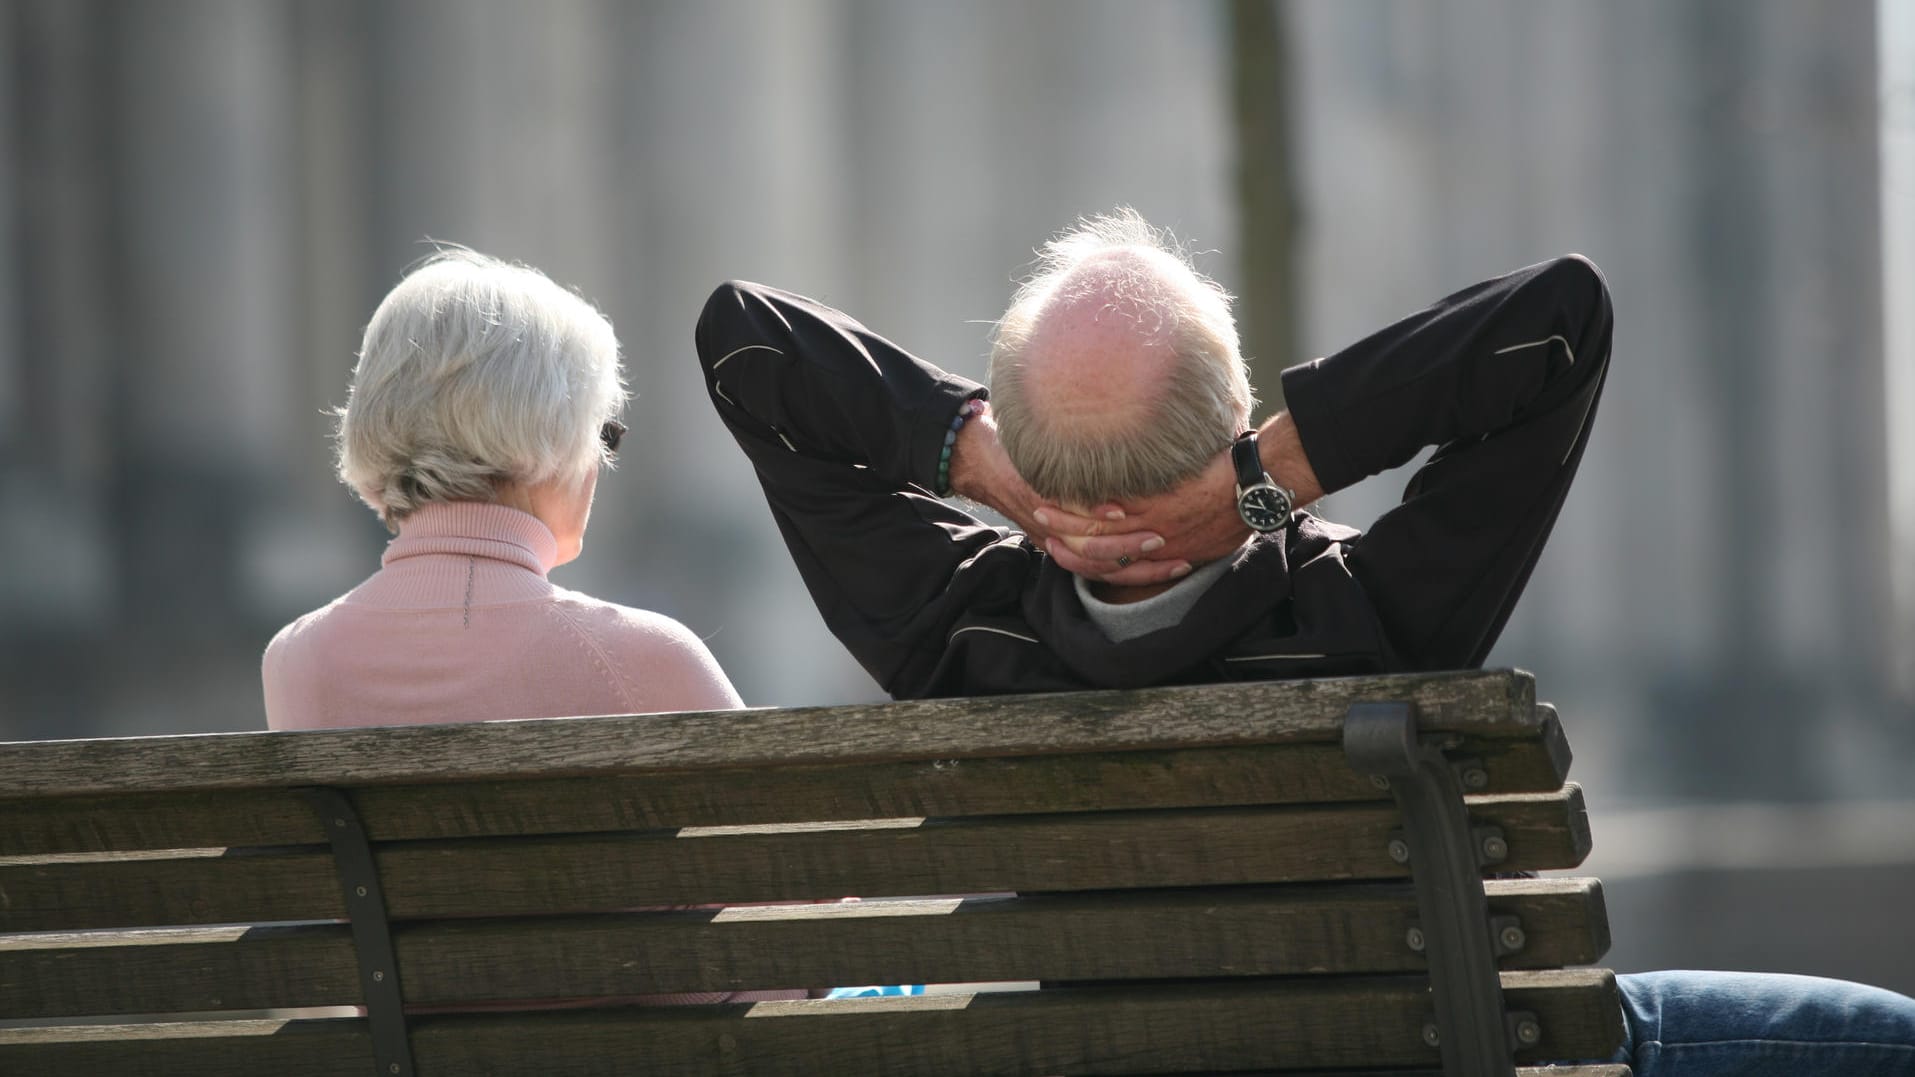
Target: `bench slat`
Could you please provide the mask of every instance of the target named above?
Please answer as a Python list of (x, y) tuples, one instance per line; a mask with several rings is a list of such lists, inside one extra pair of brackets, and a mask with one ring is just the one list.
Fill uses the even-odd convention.
[(1531, 737), (1552, 715), (1535, 706), (1533, 679), (1526, 673), (1502, 670), (922, 701), (825, 708), (689, 713), (609, 718), (555, 719), (317, 731), (12, 743), (0, 747), (0, 788), (12, 795), (78, 795), (140, 790), (276, 788), (291, 785), (360, 785), (544, 775), (553, 777), (663, 769), (917, 760), (1279, 742), (1336, 742), (1348, 705), (1359, 700), (1397, 699), (1417, 702), (1424, 731)]
[[(376, 849), (389, 912), (394, 918), (535, 915), (669, 905), (913, 895), (1270, 883), (1345, 878), (1397, 878), (1407, 873), (1386, 852), (1389, 833), (1399, 825), (1392, 805), (1360, 803), (1316, 808), (1251, 808), (1032, 816), (853, 824), (850, 829), (748, 828), (743, 833), (690, 831), (391, 844)], [(339, 918), (342, 904), (328, 853), (301, 850), (291, 854), (0, 865), (1, 931), (30, 931)], [(1510, 854), (1499, 871), (1573, 869), (1591, 847), (1581, 790), (1572, 783), (1557, 793), (1485, 798), (1471, 802), (1472, 817), (1502, 827)]]
[[(416, 1018), (412, 1044), (420, 1077), (499, 1073), (622, 1075), (640, 1068), (649, 1075), (880, 1073), (895, 1076), (1063, 1071), (1097, 1074), (1396, 1065), (1429, 1067), (1435, 1057), (1419, 1033), (1430, 1008), (1424, 979), (1410, 976), (1309, 981), (1277, 980), (1179, 985), (1175, 992), (1149, 986), (736, 1006), (626, 1008), (511, 1016), (440, 1016)], [(336, 1019), (290, 1023), (273, 1035), (222, 1036), (217, 1022), (193, 1027), (190, 1036), (117, 1042), (99, 1028), (71, 1040), (44, 1033), (0, 1032), (0, 1069), (55, 1077), (108, 1072), (146, 1077), (251, 1077), (259, 1073), (307, 1077), (355, 1072), (323, 1063), (322, 1054), (356, 1055), (364, 1073), (363, 1021)], [(1524, 1059), (1607, 1057), (1621, 1039), (1620, 1002), (1610, 973), (1595, 971), (1504, 974), (1511, 1007), (1538, 1013), (1544, 1036)]]
[[(424, 923), (401, 926), (395, 939), (407, 1002), (442, 1005), (501, 999), (554, 999), (838, 984), (1119, 979), (1421, 970), (1426, 964), (1404, 941), (1417, 916), (1412, 888), (1391, 883), (983, 898), (629, 914), (620, 916)], [(0, 1013), (33, 1018), (358, 1004), (360, 997), (350, 936), (342, 924), (299, 927), (92, 934), (65, 940), (0, 938)], [(1491, 914), (1517, 916), (1530, 941), (1502, 964), (1513, 969), (1585, 964), (1599, 959), (1608, 944), (1601, 890), (1594, 878), (1490, 881)]]
[[(360, 787), (350, 791), (372, 839), (398, 840), (916, 816), (940, 817), (1139, 808), (1195, 807), (1384, 799), (1386, 795), (1351, 770), (1338, 744), (1320, 744), (1091, 754), (824, 766), (755, 768), (746, 776), (734, 771), (665, 771), (637, 775)], [(328, 840), (305, 800), (289, 788), (68, 797), (0, 805), (0, 857), (74, 852), (320, 843)], [(1547, 792), (1562, 786), (1569, 759), (1559, 725), (1552, 723), (1535, 739), (1472, 738), (1460, 753), (1483, 762), (1485, 793)]]

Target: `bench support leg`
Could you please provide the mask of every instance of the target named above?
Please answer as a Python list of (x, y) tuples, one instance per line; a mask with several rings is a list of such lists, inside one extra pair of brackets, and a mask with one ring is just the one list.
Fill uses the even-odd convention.
[(329, 836), (358, 959), (362, 992), (368, 1014), (369, 1028), (378, 1077), (412, 1077), (414, 1069), (393, 942), (376, 865), (367, 835), (349, 797), (339, 789), (316, 787), (303, 790)]
[(1351, 706), (1344, 724), (1344, 751), (1357, 772), (1386, 779), (1402, 817), (1429, 968), (1437, 1021), (1438, 1038), (1444, 1072), (1451, 1077), (1514, 1077), (1514, 1064), (1477, 848), (1457, 775), (1439, 749), (1418, 742), (1413, 703), (1361, 703)]

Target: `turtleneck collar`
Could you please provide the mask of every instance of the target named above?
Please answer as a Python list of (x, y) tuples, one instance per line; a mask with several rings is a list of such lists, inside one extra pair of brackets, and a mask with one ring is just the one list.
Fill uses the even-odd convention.
[(550, 529), (535, 516), (507, 506), (476, 502), (435, 502), (420, 507), (401, 522), (398, 535), (390, 541), (382, 557), (382, 565), (389, 566), (402, 559), (432, 554), (447, 554), (482, 557), (515, 564), (544, 577), (557, 561), (557, 542)]

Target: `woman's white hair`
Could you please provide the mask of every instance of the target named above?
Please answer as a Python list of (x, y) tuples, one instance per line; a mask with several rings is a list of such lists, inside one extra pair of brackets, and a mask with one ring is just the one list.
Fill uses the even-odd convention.
[[(1022, 477), (1041, 497), (1082, 505), (1154, 495), (1197, 475), (1247, 424), (1254, 403), (1227, 292), (1194, 268), (1186, 251), (1130, 208), (1084, 219), (1043, 246), (1034, 274), (1020, 286), (995, 330), (990, 361), (991, 402), (1006, 453)], [(1032, 333), (1051, 304), (1094, 294), (1153, 336), (1169, 341), (1175, 365), (1144, 423), (1115, 428), (1053, 420), (1029, 401), (1025, 383)]]
[(626, 399), (613, 327), (593, 305), (530, 267), (512, 265), (460, 247), (440, 250), (407, 274), (379, 304), (365, 332), (347, 403), (337, 414), (338, 475), (391, 527), (430, 501), (493, 501), (501, 483), (534, 485), (554, 480), (582, 483), (591, 470), (609, 460), (600, 438), (603, 423), (617, 414)]

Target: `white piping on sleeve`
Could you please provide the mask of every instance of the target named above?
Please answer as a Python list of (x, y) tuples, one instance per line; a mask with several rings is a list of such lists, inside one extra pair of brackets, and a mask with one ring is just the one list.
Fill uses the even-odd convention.
[(997, 634), (1034, 644), (1041, 644), (1041, 641), (1036, 638), (996, 627), (979, 625), (960, 627), (947, 638), (947, 644), (958, 635), (967, 632), (977, 631)]
[(712, 364), (711, 370), (715, 371), (731, 358), (743, 352), (758, 349), (767, 350), (779, 355), (785, 354), (779, 349), (768, 345), (754, 344), (738, 348), (727, 354)]
[(1561, 342), (1572, 366), (1576, 360), (1572, 349), (1566, 338), (1561, 335), (1553, 335), (1540, 340), (1517, 344), (1499, 349), (1492, 354), (1499, 355), (1518, 350), (1546, 345), (1552, 342)]

